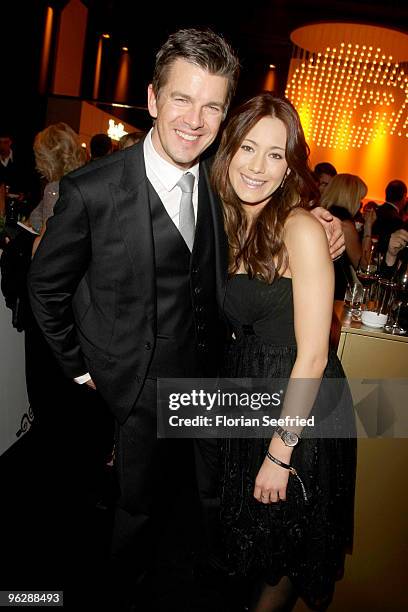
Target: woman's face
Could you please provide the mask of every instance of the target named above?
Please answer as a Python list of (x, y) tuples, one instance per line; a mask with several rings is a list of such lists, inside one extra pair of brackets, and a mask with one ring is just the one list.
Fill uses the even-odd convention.
[(273, 193), (280, 185), (288, 168), (285, 156), (287, 133), (284, 123), (276, 117), (264, 117), (249, 131), (231, 161), (229, 169), (229, 179), (234, 190), (241, 201), (244, 209), (249, 213), (255, 213), (265, 206)]

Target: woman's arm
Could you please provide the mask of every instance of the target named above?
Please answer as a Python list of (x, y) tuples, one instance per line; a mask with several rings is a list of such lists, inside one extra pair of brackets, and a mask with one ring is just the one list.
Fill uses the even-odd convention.
[(360, 238), (356, 229), (353, 222), (349, 220), (345, 220), (343, 223), (343, 230), (345, 238), (346, 253), (351, 263), (356, 270), (362, 255), (362, 247), (361, 243)]
[[(294, 309), (294, 321), (297, 346), (297, 357), (293, 367), (281, 415), (282, 419), (287, 415), (294, 417), (307, 418), (312, 409), (319, 389), (321, 378), (327, 363), (334, 291), (334, 273), (324, 230), (314, 218), (302, 211), (296, 211), (286, 223), (285, 242), (289, 256), (289, 265), (292, 278)], [(260, 502), (265, 500), (268, 491), (270, 503), (286, 497), (286, 490), (289, 472), (266, 458), (256, 478), (254, 495)], [(269, 453), (285, 463), (290, 464), (293, 448), (285, 446), (280, 437), (274, 435), (269, 446)], [(291, 427), (290, 430), (300, 434), (301, 428)]]
[(292, 371), (292, 376), (306, 378), (321, 376), (327, 362), (330, 329), (332, 317), (334, 289), (334, 272), (325, 234), (320, 224), (307, 214), (302, 211), (297, 211), (287, 222), (285, 241), (289, 256), (289, 267), (292, 278), (295, 332), (297, 344), (297, 358)]

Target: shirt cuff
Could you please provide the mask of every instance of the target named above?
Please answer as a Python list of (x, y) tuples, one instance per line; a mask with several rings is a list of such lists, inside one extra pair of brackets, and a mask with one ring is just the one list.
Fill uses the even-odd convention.
[(89, 373), (87, 373), (85, 374), (74, 378), (74, 381), (79, 384), (83, 384), (91, 380), (91, 377)]

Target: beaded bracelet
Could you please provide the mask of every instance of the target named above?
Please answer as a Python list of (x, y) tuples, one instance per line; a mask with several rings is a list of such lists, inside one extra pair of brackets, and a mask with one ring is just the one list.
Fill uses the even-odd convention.
[(266, 455), (268, 459), (283, 468), (289, 470), (291, 474), (297, 478), (301, 486), (304, 499), (304, 500), (307, 504), (308, 500), (308, 499), (305, 487), (303, 482), (297, 472), (295, 468), (292, 466), (283, 462), (275, 457), (268, 451), (267, 451)]

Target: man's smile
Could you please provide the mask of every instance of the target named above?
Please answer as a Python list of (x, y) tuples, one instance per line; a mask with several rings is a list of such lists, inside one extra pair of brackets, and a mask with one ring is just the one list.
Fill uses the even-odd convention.
[(178, 129), (175, 130), (175, 131), (177, 135), (187, 141), (192, 142), (196, 141), (199, 137), (199, 135), (195, 135), (189, 134)]

